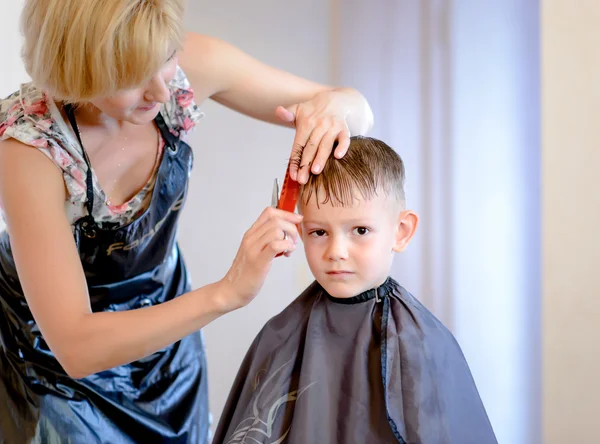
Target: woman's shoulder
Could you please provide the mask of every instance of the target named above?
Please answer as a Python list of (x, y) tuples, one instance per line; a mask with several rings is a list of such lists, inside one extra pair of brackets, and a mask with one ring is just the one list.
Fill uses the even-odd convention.
[(72, 141), (53, 98), (31, 83), (21, 85), (20, 89), (0, 101), (0, 140), (14, 139), (22, 144), (40, 149), (62, 169), (77, 167), (77, 164), (84, 161), (78, 148)]
[(185, 135), (191, 131), (196, 125), (203, 115), (195, 101), (194, 91), (185, 73), (181, 67), (177, 66), (174, 78), (169, 84), (171, 95), (170, 100), (163, 105), (164, 114), (172, 131), (177, 135)]
[(49, 105), (49, 99), (44, 92), (30, 83), (20, 85), (19, 89), (4, 99), (0, 99), (0, 140), (14, 138), (24, 144), (40, 148), (46, 148), (53, 132), (56, 132), (55, 123)]
[(77, 145), (73, 142), (66, 129), (54, 100), (44, 92), (30, 83), (20, 85), (20, 89), (4, 99), (0, 99), (0, 141), (11, 139), (18, 142), (22, 145), (38, 149), (62, 171), (72, 200), (78, 201), (85, 197), (85, 179), (83, 171), (85, 163)]

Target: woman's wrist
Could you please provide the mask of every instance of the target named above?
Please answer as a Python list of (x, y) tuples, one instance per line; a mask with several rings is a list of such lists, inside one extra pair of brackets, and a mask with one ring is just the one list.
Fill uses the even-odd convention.
[(207, 294), (208, 306), (209, 311), (213, 313), (218, 317), (226, 314), (238, 308), (232, 302), (236, 298), (233, 290), (224, 277), (223, 279), (208, 285), (198, 290), (205, 290)]
[(346, 98), (346, 107), (345, 114), (346, 122), (350, 131), (351, 136), (366, 135), (371, 129), (373, 125), (374, 117), (368, 102), (364, 96), (357, 90), (353, 88), (340, 88), (335, 90), (343, 94)]

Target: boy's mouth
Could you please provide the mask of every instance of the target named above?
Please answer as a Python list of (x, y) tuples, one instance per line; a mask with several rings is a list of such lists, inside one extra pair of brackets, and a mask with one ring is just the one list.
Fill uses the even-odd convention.
[(343, 270), (334, 270), (330, 271), (327, 271), (326, 274), (332, 276), (341, 276), (353, 274), (352, 272)]

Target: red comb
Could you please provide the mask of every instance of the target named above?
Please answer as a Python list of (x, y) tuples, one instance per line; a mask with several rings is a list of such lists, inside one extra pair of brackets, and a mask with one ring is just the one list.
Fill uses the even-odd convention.
[(277, 208), (290, 212), (294, 212), (295, 211), (300, 192), (300, 184), (290, 178), (290, 172), (291, 162), (290, 162), (287, 169), (282, 188), (278, 202)]
[[(291, 160), (288, 166), (278, 201), (277, 208), (289, 212), (295, 212), (296, 207), (300, 192), (300, 184), (297, 182), (291, 179), (290, 174)], [(277, 257), (282, 256), (283, 253), (280, 253), (275, 256)]]

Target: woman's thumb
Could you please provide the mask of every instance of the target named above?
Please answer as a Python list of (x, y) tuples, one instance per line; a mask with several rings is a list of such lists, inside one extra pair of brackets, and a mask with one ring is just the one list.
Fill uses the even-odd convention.
[(278, 106), (275, 111), (277, 118), (283, 122), (295, 124), (297, 105), (293, 105), (285, 109), (283, 106)]

